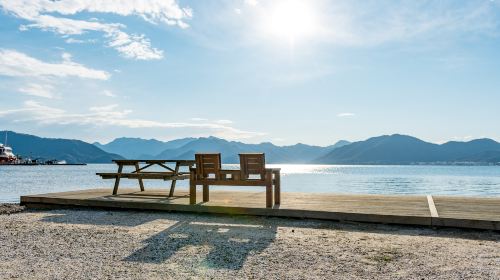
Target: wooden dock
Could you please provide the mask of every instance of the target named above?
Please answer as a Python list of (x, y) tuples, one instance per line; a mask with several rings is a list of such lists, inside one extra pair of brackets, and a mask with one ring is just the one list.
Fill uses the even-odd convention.
[[(70, 207), (113, 208), (140, 210), (178, 211), (183, 212), (253, 215), (283, 217), (321, 219), (343, 221), (366, 222), (393, 224), (401, 224), (448, 227), (500, 230), (500, 198), (455, 197), (447, 196), (373, 195), (343, 194), (293, 193), (282, 193), (282, 204), (271, 209), (265, 207), (265, 191), (224, 191), (214, 188), (210, 194), (210, 202), (205, 203), (201, 202), (195, 205), (189, 205), (189, 196), (187, 191), (181, 190), (176, 191), (176, 196), (169, 198), (167, 189), (152, 189), (141, 192), (134, 189), (121, 189), (117, 195), (111, 195), (111, 189), (96, 189), (35, 195), (21, 196), (21, 204), (31, 208), (65, 208)], [(203, 196), (199, 192), (198, 197)]]

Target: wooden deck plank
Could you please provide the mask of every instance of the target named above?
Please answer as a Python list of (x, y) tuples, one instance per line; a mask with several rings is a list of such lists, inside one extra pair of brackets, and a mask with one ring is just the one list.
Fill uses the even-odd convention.
[(494, 198), (466, 197), (434, 196), (434, 201), (439, 214), (439, 218), (433, 220), (433, 225), (440, 226), (456, 226), (456, 224), (464, 225), (465, 227), (482, 228), (487, 228), (496, 230), (500, 230), (500, 199)]
[[(188, 191), (179, 190), (175, 196), (168, 197), (168, 189), (151, 189), (141, 192), (136, 189), (125, 189), (119, 190), (118, 195), (111, 195), (111, 189), (96, 189), (36, 195), (22, 196), (21, 203), (29, 207), (42, 205), (54, 207), (75, 206), (117, 208), (197, 212), (198, 213), (214, 213), (259, 215), (300, 218), (307, 218), (385, 223), (462, 227), (500, 230), (500, 199), (492, 198), (473, 198), (433, 196), (433, 200), (439, 217), (432, 216), (429, 207), (427, 196), (366, 195), (348, 194), (282, 193), (282, 204), (271, 209), (265, 209), (265, 190), (259, 189), (255, 191), (237, 191), (211, 190), (211, 201), (206, 203), (200, 202), (196, 205), (189, 205), (189, 198)], [(203, 197), (200, 189), (198, 196)]]

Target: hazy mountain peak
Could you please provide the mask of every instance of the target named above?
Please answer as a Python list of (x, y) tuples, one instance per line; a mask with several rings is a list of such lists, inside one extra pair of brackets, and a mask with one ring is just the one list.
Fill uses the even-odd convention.
[(334, 145), (331, 146), (334, 147), (340, 147), (351, 144), (351, 142), (346, 140), (341, 140), (337, 141)]
[[(474, 159), (474, 162), (481, 162), (481, 160), (490, 160), (496, 158), (490, 153), (484, 153), (490, 151), (500, 151), (500, 144), (490, 139), (480, 139), (467, 142), (450, 142), (440, 145), (427, 142), (412, 136), (397, 134), (374, 137), (338, 148), (314, 161), (318, 163), (343, 164), (403, 164), (426, 163), (441, 163), (445, 162), (450, 163), (461, 161), (468, 159)], [(478, 155), (482, 153), (486, 156), (483, 157)]]

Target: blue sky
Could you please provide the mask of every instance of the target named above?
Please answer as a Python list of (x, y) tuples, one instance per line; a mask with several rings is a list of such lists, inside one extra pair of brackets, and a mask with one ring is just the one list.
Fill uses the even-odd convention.
[(301, 143), (327, 145), (341, 139), (353, 141), (384, 134), (403, 133), (438, 143), (450, 140), (467, 140), (484, 137), (500, 140), (500, 1), (260, 1), (256, 0), (226, 1), (96, 1), (0, 0), (0, 128), (44, 136), (106, 142), (120, 136), (153, 138), (165, 140), (191, 136), (214, 136), (251, 143), (269, 141), (281, 145)]

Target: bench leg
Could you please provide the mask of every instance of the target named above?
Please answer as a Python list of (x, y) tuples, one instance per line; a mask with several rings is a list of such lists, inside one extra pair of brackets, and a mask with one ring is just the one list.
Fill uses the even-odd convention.
[(266, 207), (268, 208), (272, 208), (273, 203), (272, 202), (272, 192), (273, 194), (272, 188), (272, 184), (268, 184), (266, 187)]
[[(142, 178), (138, 178), (139, 183), (141, 191), (144, 191), (144, 187), (143, 180)], [(137, 173), (141, 172), (139, 170), (140, 168), (138, 163), (135, 163), (135, 168)]]
[(192, 205), (196, 204), (196, 184), (190, 180), (190, 204)]
[(203, 202), (208, 202), (209, 200), (209, 185), (203, 185)]
[(271, 172), (267, 172), (265, 173), (266, 189), (266, 207), (268, 208), (272, 208), (273, 204), (273, 175)]
[(115, 177), (115, 182), (113, 190), (113, 195), (116, 195), (118, 190), (120, 180), (121, 176), (120, 174), (121, 174), (123, 169), (123, 165), (119, 165), (118, 172), (117, 172), (118, 174), (116, 178)]
[(280, 195), (281, 191), (280, 186), (280, 173), (278, 172), (275, 173), (275, 179), (274, 177), (275, 183), (274, 182), (275, 186), (274, 192), (275, 200), (275, 204), (280, 204), (280, 199), (281, 201)]

